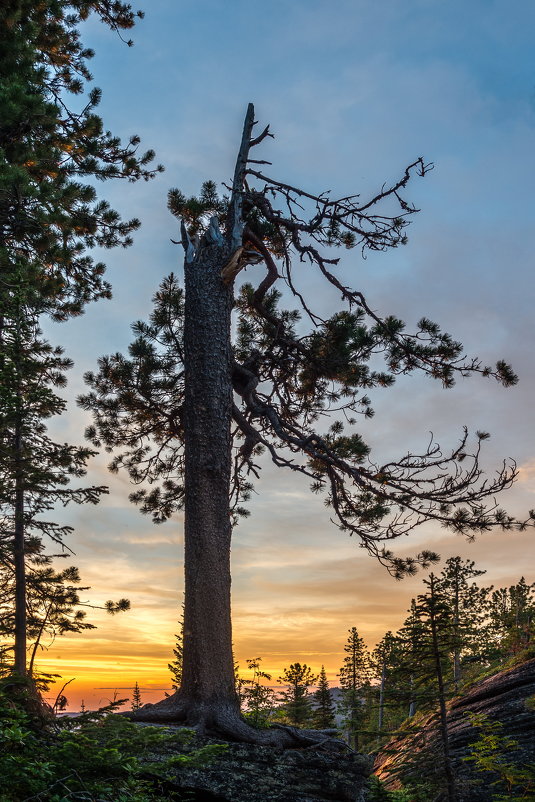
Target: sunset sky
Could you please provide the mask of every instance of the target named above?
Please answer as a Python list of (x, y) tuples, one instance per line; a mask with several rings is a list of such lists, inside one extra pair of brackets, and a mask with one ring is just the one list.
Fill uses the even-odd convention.
[[(194, 194), (205, 179), (229, 182), (248, 101), (255, 102), (257, 120), (275, 133), (257, 156), (274, 162), (269, 174), (314, 192), (331, 189), (334, 195), (374, 192), (420, 155), (436, 167), (426, 178), (412, 181), (407, 196), (422, 210), (413, 220), (406, 248), (362, 259), (358, 250), (343, 252), (339, 275), (365, 293), (373, 309), (405, 319), (410, 330), (423, 314), (440, 323), (486, 364), (502, 358), (512, 362), (521, 380), (510, 390), (476, 376), (445, 392), (438, 383), (412, 376), (372, 395), (376, 416), (359, 427), (377, 459), (397, 457), (426, 445), (431, 430), (445, 448), (456, 444), (463, 426), (492, 432), (483, 460), (491, 473), (512, 456), (521, 468), (518, 484), (499, 501), (519, 518), (535, 505), (533, 247), (535, 140), (535, 6), (520, 0), (381, 0), (141, 0), (146, 17), (132, 34), (136, 45), (130, 49), (94, 19), (84, 25), (83, 40), (97, 52), (92, 65), (96, 84), (104, 90), (101, 112), (106, 126), (123, 137), (138, 132), (145, 147), (153, 147), (167, 171), (146, 185), (98, 185), (98, 192), (126, 217), (139, 216), (143, 222), (132, 249), (104, 254), (115, 298), (92, 306), (83, 317), (64, 324), (46, 324), (46, 334), (75, 360), (68, 387), (69, 413), (52, 425), (55, 436), (80, 444), (88, 420), (73, 402), (84, 389), (83, 377), (101, 355), (127, 348), (130, 322), (148, 315), (151, 297), (164, 275), (181, 271), (182, 253), (170, 240), (177, 237), (177, 223), (165, 208), (168, 187)], [(252, 515), (235, 530), (233, 553), (234, 646), (238, 663), (259, 656), (275, 678), (296, 659), (318, 670), (323, 662), (334, 685), (348, 629), (355, 625), (371, 646), (402, 623), (411, 597), (420, 592), (422, 575), (397, 583), (352, 540), (333, 526), (320, 498), (309, 495), (307, 480), (266, 466), (250, 507)], [(108, 475), (106, 454), (94, 459), (87, 481), (110, 486), (110, 495), (97, 507), (73, 507), (57, 513), (76, 530), (69, 542), (92, 603), (128, 596), (133, 609), (114, 618), (90, 612), (99, 629), (80, 636), (58, 639), (41, 658), (40, 667), (77, 680), (68, 687), (71, 709), (103, 703), (139, 681), (144, 701), (155, 701), (169, 685), (168, 669), (182, 598), (182, 517), (157, 527), (130, 504), (128, 477)], [(410, 554), (427, 545), (446, 558), (460, 553), (486, 570), (485, 584), (508, 585), (523, 575), (533, 582), (534, 533), (489, 533), (471, 544), (431, 525), (399, 543), (398, 553)], [(316, 310), (326, 314), (339, 308), (337, 293), (304, 267), (300, 282)], [(250, 266), (244, 279), (255, 282), (260, 273)]]

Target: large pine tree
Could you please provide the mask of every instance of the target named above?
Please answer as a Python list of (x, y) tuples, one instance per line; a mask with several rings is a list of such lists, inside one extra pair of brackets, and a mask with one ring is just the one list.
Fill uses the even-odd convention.
[(20, 675), (26, 675), (27, 653), (28, 604), (26, 590), (28, 557), (39, 553), (44, 534), (64, 549), (64, 536), (70, 531), (70, 527), (55, 522), (48, 517), (56, 504), (96, 502), (107, 489), (99, 485), (80, 488), (70, 486), (70, 480), (83, 476), (87, 460), (93, 452), (86, 447), (55, 442), (48, 435), (46, 421), (64, 410), (65, 403), (54, 390), (65, 383), (64, 370), (70, 366), (70, 361), (64, 358), (60, 348), (52, 348), (40, 335), (31, 306), (24, 303), (27, 297), (26, 289), (11, 283), (11, 294), (5, 293), (0, 364), (0, 510), (3, 527), (0, 537), (2, 562), (13, 574), (14, 604), (14, 669)]
[[(419, 454), (406, 454), (378, 466), (355, 426), (357, 416), (372, 414), (368, 390), (393, 385), (398, 375), (420, 371), (451, 388), (456, 377), (478, 372), (510, 386), (517, 378), (502, 360), (491, 367), (464, 356), (462, 346), (425, 316), (411, 335), (395, 315), (380, 316), (360, 291), (345, 286), (337, 271), (336, 247), (381, 251), (404, 244), (410, 216), (417, 211), (404, 197), (413, 174), (425, 175), (429, 168), (420, 157), (369, 199), (310, 193), (264, 174), (249, 152), (271, 134), (268, 128), (253, 137), (254, 109), (249, 105), (229, 198), (218, 197), (214, 183), (206, 183), (199, 198), (187, 198), (177, 189), (169, 193), (169, 208), (181, 221), (181, 239), (184, 250), (185, 299), (171, 278), (162, 285), (150, 323), (136, 323), (136, 338), (127, 357), (118, 354), (101, 360), (99, 373), (87, 376), (92, 391), (81, 401), (96, 417), (89, 437), (117, 451), (112, 467), (125, 467), (141, 488), (132, 497), (160, 521), (177, 509), (185, 509), (185, 627), (182, 687), (176, 695), (138, 713), (148, 719), (177, 720), (246, 740), (279, 743), (292, 738), (281, 732), (255, 733), (241, 723), (234, 685), (230, 609), (230, 544), (233, 512), (239, 512), (260, 467), (258, 457), (262, 451), (278, 466), (307, 475), (315, 492), (323, 492), (336, 520), (397, 577), (436, 560), (436, 555), (426, 550), (412, 558), (396, 557), (390, 547), (392, 541), (431, 520), (470, 536), (493, 527), (512, 527), (516, 522), (493, 504), (495, 494), (512, 483), (516, 469), (504, 466), (492, 479), (484, 480), (478, 458), (485, 435), (479, 432), (472, 443), (467, 431), (449, 452), (432, 442)], [(324, 320), (311, 307), (303, 289), (308, 272), (315, 269), (340, 292), (344, 309)], [(301, 313), (281, 310), (278, 286), (283, 280), (313, 329), (307, 334), (296, 328)], [(244, 284), (235, 298), (234, 280), (247, 265), (256, 265), (257, 285)], [(343, 409), (350, 429), (336, 421), (329, 429), (324, 421), (331, 411)], [(237, 339), (232, 343), (231, 316), (237, 311)], [(378, 355), (384, 357), (384, 370), (375, 370)]]
[(0, 398), (0, 435), (2, 486), (0, 501), (5, 526), (2, 535), (3, 562), (14, 571), (14, 604), (15, 670), (22, 675), (26, 673), (26, 638), (27, 616), (26, 581), (27, 550), (31, 540), (45, 533), (60, 542), (68, 529), (39, 517), (59, 501), (96, 501), (103, 488), (74, 489), (66, 487), (69, 477), (83, 474), (90, 449), (52, 442), (46, 431), (46, 419), (63, 411), (65, 405), (52, 389), (63, 384), (63, 370), (70, 362), (40, 338), (37, 320), (45, 313), (60, 321), (82, 312), (86, 302), (110, 296), (110, 286), (103, 280), (104, 264), (95, 262), (90, 252), (95, 246), (109, 248), (128, 245), (139, 220), (124, 221), (95, 191), (94, 179), (125, 178), (132, 181), (150, 178), (159, 168), (149, 168), (154, 153), (137, 154), (140, 139), (132, 136), (126, 145), (106, 129), (96, 111), (101, 90), (91, 88), (84, 103), (79, 99), (91, 78), (87, 63), (93, 54), (80, 39), (79, 26), (92, 12), (116, 32), (132, 28), (136, 15), (129, 4), (114, 0), (4, 0), (0, 10), (0, 366), (2, 390)]
[(0, 263), (1, 270), (0, 302), (10, 283), (12, 272), (23, 272), (25, 281), (36, 287), (40, 297), (40, 311), (48, 311), (59, 319), (81, 312), (87, 301), (110, 296), (110, 286), (103, 280), (104, 264), (95, 261), (89, 251), (96, 246), (107, 248), (130, 245), (132, 232), (140, 225), (137, 219), (122, 221), (118, 213), (96, 194), (94, 179), (126, 178), (131, 181), (150, 178), (156, 171), (148, 166), (154, 155), (151, 151), (138, 155), (139, 139), (133, 135), (124, 146), (118, 137), (107, 131), (96, 111), (101, 95), (99, 88), (90, 88), (84, 103), (79, 98), (92, 78), (87, 64), (94, 53), (84, 46), (79, 33), (79, 24), (93, 12), (107, 25), (118, 32), (132, 27), (136, 16), (129, 4), (107, 0), (5, 0), (0, 7)]

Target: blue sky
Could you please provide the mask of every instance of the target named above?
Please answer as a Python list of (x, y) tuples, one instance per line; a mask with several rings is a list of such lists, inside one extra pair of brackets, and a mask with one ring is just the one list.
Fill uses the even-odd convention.
[[(343, 253), (341, 275), (365, 292), (375, 310), (399, 315), (413, 325), (424, 314), (440, 323), (487, 363), (502, 357), (512, 362), (522, 381), (511, 391), (475, 377), (446, 392), (428, 380), (412, 377), (373, 397), (377, 415), (362, 431), (378, 453), (393, 457), (423, 444), (432, 429), (445, 445), (455, 443), (464, 424), (494, 433), (486, 450), (491, 471), (502, 457), (514, 456), (521, 467), (521, 481), (502, 503), (520, 517), (533, 503), (535, 484), (533, 326), (533, 186), (535, 167), (535, 5), (519, 1), (473, 2), (337, 0), (206, 1), (156, 0), (139, 4), (147, 14), (132, 34), (136, 44), (130, 50), (94, 19), (85, 24), (83, 39), (97, 51), (92, 66), (96, 84), (104, 90), (101, 112), (107, 127), (124, 137), (139, 132), (144, 146), (154, 148), (167, 171), (147, 185), (99, 185), (99, 192), (127, 217), (139, 216), (143, 224), (132, 249), (105, 254), (115, 299), (91, 307), (81, 319), (46, 327), (51, 341), (63, 343), (74, 360), (69, 397), (83, 390), (82, 373), (94, 367), (97, 356), (127, 347), (130, 322), (147, 314), (150, 298), (162, 277), (182, 265), (175, 222), (166, 209), (166, 192), (171, 185), (193, 194), (207, 178), (229, 181), (247, 102), (254, 101), (259, 122), (270, 123), (276, 139), (266, 141), (261, 157), (274, 161), (269, 173), (314, 191), (329, 189), (335, 194), (374, 191), (421, 154), (436, 167), (425, 179), (413, 181), (407, 194), (422, 211), (414, 218), (406, 248), (362, 260), (356, 251)], [(253, 516), (236, 531), (234, 553), (235, 646), (241, 662), (260, 653), (274, 671), (293, 659), (327, 665), (333, 679), (347, 628), (357, 626), (372, 644), (386, 630), (398, 627), (420, 580), (396, 583), (331, 525), (320, 501), (309, 497), (306, 483), (267, 468), (252, 506)], [(109, 483), (113, 494), (98, 508), (65, 512), (78, 531), (73, 539), (82, 576), (100, 598), (130, 596), (135, 611), (113, 620), (103, 619), (99, 631), (84, 636), (85, 669), (75, 662), (83, 641), (65, 640), (49, 652), (50, 667), (88, 677), (99, 662), (108, 677), (163, 681), (177, 614), (181, 584), (180, 519), (157, 529), (128, 504), (128, 480), (106, 476), (103, 456), (95, 461), (91, 480)], [(488, 583), (513, 582), (527, 569), (527, 555), (533, 552), (533, 535), (489, 535), (472, 545), (431, 527), (401, 547), (405, 554), (424, 544), (440, 549), (445, 557), (461, 552), (488, 570)], [(300, 280), (314, 303), (325, 313), (338, 308), (337, 294), (308, 272)], [(82, 438), (83, 416), (71, 406), (70, 416), (55, 424), (55, 431), (77, 443)]]

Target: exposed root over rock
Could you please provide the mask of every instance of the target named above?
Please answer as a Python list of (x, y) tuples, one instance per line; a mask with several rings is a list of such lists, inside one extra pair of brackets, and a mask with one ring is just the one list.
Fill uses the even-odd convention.
[(283, 749), (320, 747), (346, 751), (350, 748), (341, 741), (335, 738), (336, 730), (312, 730), (277, 724), (265, 729), (256, 729), (243, 720), (237, 708), (231, 704), (223, 702), (208, 704), (189, 699), (181, 698), (179, 691), (173, 695), (155, 704), (147, 704), (136, 711), (123, 714), (135, 722), (159, 724), (179, 725), (194, 729), (198, 735), (224, 739), (233, 742), (246, 743)]

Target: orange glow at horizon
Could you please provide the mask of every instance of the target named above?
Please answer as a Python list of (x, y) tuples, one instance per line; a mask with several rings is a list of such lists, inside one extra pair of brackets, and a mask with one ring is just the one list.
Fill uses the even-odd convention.
[[(260, 532), (257, 544), (236, 536), (233, 557), (233, 635), (235, 654), (242, 677), (250, 677), (245, 660), (262, 657), (262, 669), (273, 677), (267, 684), (278, 688), (277, 679), (291, 662), (307, 663), (316, 674), (324, 664), (331, 687), (338, 684), (337, 675), (343, 661), (348, 630), (355, 625), (371, 650), (387, 631), (400, 628), (412, 598), (423, 590), (424, 572), (396, 583), (385, 570), (347, 539), (339, 538), (334, 549), (325, 535), (311, 539), (307, 549), (290, 542), (264, 543)], [(65, 689), (69, 711), (79, 711), (82, 700), (87, 709), (94, 709), (118, 698), (131, 698), (134, 683), (139, 683), (143, 702), (155, 702), (171, 691), (171, 680), (167, 665), (172, 661), (182, 597), (179, 582), (182, 570), (176, 541), (171, 545), (175, 561), (148, 559), (157, 552), (147, 537), (133, 563), (125, 559), (115, 563), (106, 555), (99, 559), (93, 550), (93, 565), (78, 559), (84, 581), (92, 585), (91, 598), (131, 598), (132, 610), (111, 617), (102, 610), (92, 610), (87, 618), (99, 628), (76, 635), (60, 637), (39, 654), (38, 670), (62, 675), (46, 696), (53, 702), (65, 682), (73, 679)], [(458, 553), (487, 571), (479, 584), (501, 586), (515, 583), (525, 572), (527, 534), (516, 532), (484, 535), (472, 543), (439, 529), (427, 543), (441, 553), (443, 560)], [(421, 545), (416, 537), (399, 553), (414, 553)]]

